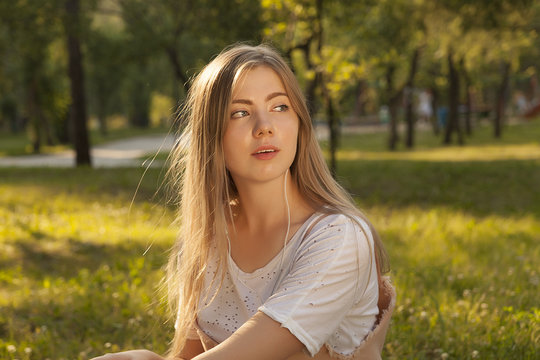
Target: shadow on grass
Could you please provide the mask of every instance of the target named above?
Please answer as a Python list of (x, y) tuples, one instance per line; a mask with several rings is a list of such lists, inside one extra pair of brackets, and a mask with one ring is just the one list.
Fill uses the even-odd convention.
[(8, 258), (0, 260), (0, 268), (13, 269), (20, 266), (25, 276), (41, 282), (46, 278), (61, 278), (68, 279), (76, 275), (80, 270), (85, 269), (92, 272), (105, 265), (120, 270), (125, 270), (133, 259), (143, 257), (150, 269), (158, 269), (166, 263), (168, 248), (160, 244), (154, 244), (146, 254), (147, 246), (139, 243), (127, 240), (119, 244), (98, 244), (72, 239), (63, 239), (37, 238), (32, 239), (24, 238), (5, 243), (12, 248), (11, 254)]
[(159, 169), (150, 169), (146, 171), (141, 168), (111, 168), (103, 169), (81, 168), (0, 168), (0, 185), (19, 186), (28, 185), (46, 187), (50, 193), (73, 193), (79, 196), (88, 196), (94, 198), (101, 198), (113, 195), (125, 198), (126, 202), (130, 202), (133, 197), (136, 202), (147, 201), (165, 204), (165, 182), (164, 178), (165, 170)]
[(415, 206), (426, 208), (437, 206), (443, 206), (483, 216), (493, 214), (510, 216), (528, 214), (540, 218), (540, 160), (512, 160), (481, 162), (442, 162), (383, 160), (376, 161), (341, 161), (338, 165), (338, 179), (358, 200), (360, 207), (381, 206), (396, 207)]
[(11, 249), (7, 259), (0, 257), (0, 269), (5, 269), (0, 280), (0, 286), (9, 296), (0, 313), (0, 338), (22, 339), (32, 336), (32, 358), (88, 358), (79, 356), (81, 351), (87, 352), (90, 357), (112, 351), (104, 343), (114, 344), (116, 350), (145, 347), (164, 351), (172, 333), (172, 324), (166, 320), (164, 306), (160, 301), (159, 280), (162, 276), (161, 269), (167, 258), (167, 250), (164, 245), (156, 244), (143, 256), (147, 246), (128, 240), (119, 244), (96, 244), (74, 239), (55, 239), (45, 236), (40, 238), (15, 239), (6, 243)]

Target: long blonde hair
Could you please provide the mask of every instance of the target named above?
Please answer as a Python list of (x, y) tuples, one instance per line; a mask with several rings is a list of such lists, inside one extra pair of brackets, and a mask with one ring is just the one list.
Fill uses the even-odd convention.
[[(302, 92), (294, 75), (282, 57), (267, 45), (252, 46), (241, 44), (225, 49), (195, 77), (184, 105), (180, 113), (180, 142), (171, 155), (168, 174), (179, 201), (178, 219), (180, 228), (178, 237), (169, 259), (166, 278), (170, 304), (173, 314), (177, 318), (175, 335), (168, 355), (173, 357), (179, 354), (185, 345), (188, 332), (195, 322), (203, 286), (210, 248), (215, 246), (220, 269), (225, 264), (228, 250), (225, 231), (227, 225), (228, 205), (237, 198), (236, 188), (226, 168), (222, 149), (223, 137), (229, 117), (227, 113), (234, 86), (244, 72), (257, 66), (265, 66), (274, 70), (280, 77), (293, 107), (299, 118), (299, 132), (296, 156), (290, 168), (291, 176), (299, 191), (313, 208), (326, 213), (341, 213), (366, 219), (356, 207), (351, 197), (332, 177), (315, 136), (310, 116)], [(374, 235), (377, 270), (379, 275), (386, 269), (386, 258), (382, 244), (375, 230), (371, 229)]]

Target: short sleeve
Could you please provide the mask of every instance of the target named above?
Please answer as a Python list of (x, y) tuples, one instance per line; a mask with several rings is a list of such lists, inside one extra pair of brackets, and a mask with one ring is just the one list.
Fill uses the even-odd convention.
[(331, 215), (317, 223), (299, 246), (289, 273), (259, 310), (285, 327), (303, 343), (313, 357), (332, 335), (350, 310), (359, 300), (368, 286), (368, 282), (377, 282), (371, 267), (375, 266), (373, 254), (373, 240), (366, 223), (362, 227), (345, 215)]

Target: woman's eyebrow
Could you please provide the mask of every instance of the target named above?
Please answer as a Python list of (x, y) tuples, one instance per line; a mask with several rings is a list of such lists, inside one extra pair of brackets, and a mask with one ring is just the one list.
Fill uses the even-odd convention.
[(232, 104), (236, 104), (237, 103), (241, 104), (252, 105), (252, 101), (251, 100), (243, 99), (234, 99), (233, 101), (232, 99)]
[[(265, 99), (265, 101), (269, 101), (274, 98), (280, 96), (284, 96), (288, 97), (288, 95), (286, 93), (282, 92), (272, 92), (274, 93), (270, 93)], [(253, 103), (251, 100), (247, 99), (235, 99), (230, 103), (235, 104), (241, 104), (252, 105)]]
[(288, 97), (289, 96), (285, 93), (281, 92), (274, 92), (272, 93), (271, 93), (267, 96), (265, 100), (268, 101), (278, 96), (284, 96)]

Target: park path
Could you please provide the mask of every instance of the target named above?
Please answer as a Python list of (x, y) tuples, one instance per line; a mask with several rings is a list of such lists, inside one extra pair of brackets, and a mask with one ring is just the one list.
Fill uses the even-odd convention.
[[(142, 166), (151, 160), (151, 155), (148, 160), (142, 159), (143, 156), (161, 151), (166, 152), (173, 148), (174, 140), (174, 135), (154, 135), (140, 136), (128, 139), (114, 141), (92, 147), (91, 154), (93, 166), (98, 168), (109, 167), (137, 167)], [(72, 149), (58, 153), (16, 156), (0, 157), (0, 167), (75, 167), (75, 153)], [(161, 165), (160, 161), (155, 163)]]
[[(163, 134), (159, 135), (154, 135), (140, 136), (127, 139), (114, 141), (92, 147), (91, 152), (93, 167), (99, 168), (114, 167), (137, 167), (146, 166), (151, 162), (152, 156), (149, 154), (155, 154), (160, 151), (167, 152), (173, 147), (175, 141), (173, 135), (169, 134)], [(72, 149), (58, 153), (0, 157), (0, 167), (75, 167), (75, 153)], [(346, 127), (342, 128), (342, 132), (347, 133), (367, 133), (387, 130), (385, 125), (363, 125), (362, 126)], [(317, 125), (316, 130), (318, 139), (328, 138), (328, 128), (324, 125)], [(156, 160), (152, 166), (161, 166), (163, 162)], [(146, 155), (149, 159), (143, 159)]]

